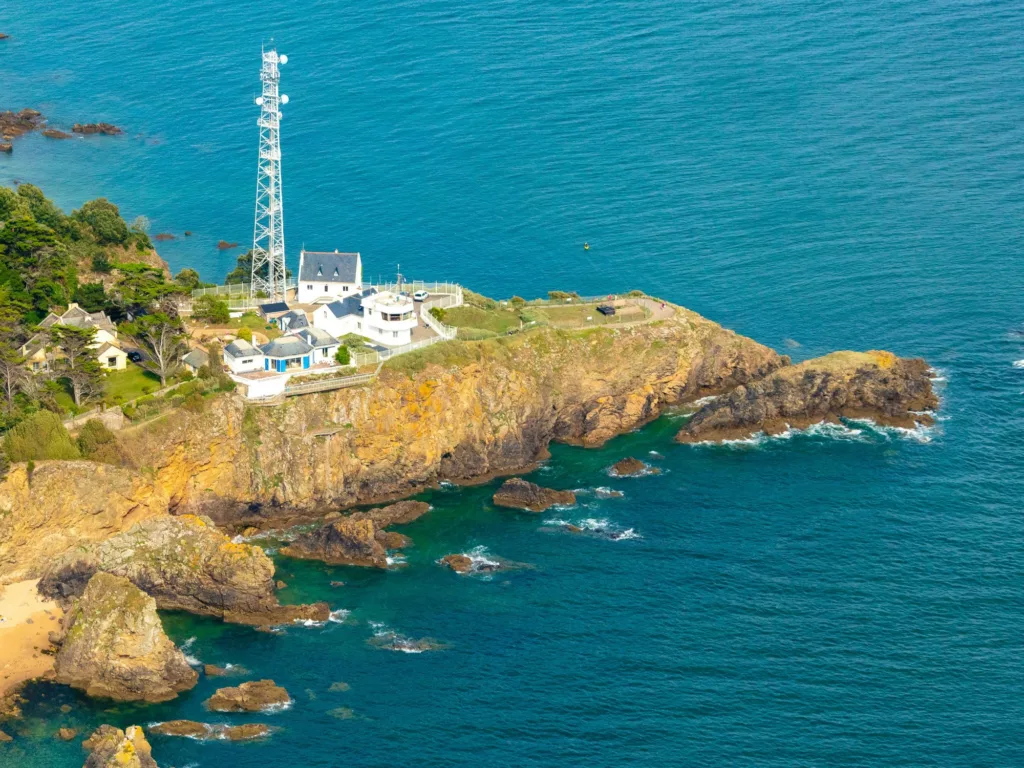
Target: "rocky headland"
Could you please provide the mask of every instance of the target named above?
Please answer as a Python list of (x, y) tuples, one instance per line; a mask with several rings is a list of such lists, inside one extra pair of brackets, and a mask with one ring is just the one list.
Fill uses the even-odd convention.
[(731, 392), (704, 405), (676, 435), (680, 442), (713, 442), (748, 438), (758, 433), (778, 434), (790, 428), (801, 429), (822, 422), (837, 422), (843, 419), (869, 419), (879, 424), (910, 429), (934, 423), (930, 412), (938, 406), (938, 400), (932, 389), (929, 366), (922, 359), (901, 359), (888, 352), (874, 351), (863, 353), (843, 351), (782, 368), (763, 378), (738, 387)]
[(107, 573), (97, 573), (89, 581), (82, 595), (66, 616), (64, 634), (55, 661), (55, 680), (82, 690), (91, 696), (124, 701), (158, 702), (172, 699), (180, 692), (195, 687), (198, 677), (181, 652), (165, 634), (156, 609), (156, 601), (125, 578)]

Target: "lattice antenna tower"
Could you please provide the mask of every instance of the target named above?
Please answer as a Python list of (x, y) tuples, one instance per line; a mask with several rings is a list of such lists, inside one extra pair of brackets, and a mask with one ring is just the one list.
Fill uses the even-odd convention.
[(280, 65), (287, 64), (288, 58), (274, 49), (263, 49), (261, 70), (262, 94), (254, 102), (262, 108), (258, 122), (260, 132), (251, 282), (250, 291), (254, 300), (261, 292), (271, 299), (283, 301), (286, 297), (286, 277), (281, 170), (280, 123), (282, 117), (281, 106), (288, 103), (288, 95), (279, 95)]

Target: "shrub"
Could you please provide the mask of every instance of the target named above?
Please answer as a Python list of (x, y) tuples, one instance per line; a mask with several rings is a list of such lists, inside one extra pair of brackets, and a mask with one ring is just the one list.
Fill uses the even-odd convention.
[(9, 459), (14, 462), (36, 460), (59, 459), (80, 459), (80, 451), (65, 429), (59, 416), (49, 411), (37, 411), (7, 432), (3, 442), (4, 451)]
[(205, 401), (202, 395), (196, 391), (187, 396), (182, 402), (181, 407), (191, 412), (197, 413), (203, 410), (205, 406)]
[(555, 291), (548, 291), (548, 298), (551, 300), (557, 300), (578, 299), (579, 297), (578, 293), (574, 292), (568, 292), (555, 290)]
[(121, 463), (122, 458), (115, 435), (108, 429), (104, 423), (97, 419), (89, 419), (79, 432), (77, 443), (83, 457), (96, 461), (115, 464)]
[(644, 296), (643, 291), (634, 289), (634, 290), (629, 291), (627, 295), (630, 297), (640, 297)]
[(197, 374), (200, 379), (207, 379), (211, 377), (212, 373), (210, 366), (208, 365), (202, 365), (198, 370)]
[(335, 355), (336, 362), (340, 365), (346, 366), (350, 364), (351, 358), (348, 347), (344, 346), (340, 346)]
[(226, 302), (217, 298), (213, 295), (204, 295), (195, 300), (193, 307), (193, 318), (219, 324), (226, 323), (230, 320), (230, 313), (229, 308)]
[(114, 267), (105, 254), (96, 254), (91, 261), (91, 270), (98, 273), (110, 273)]
[(443, 322), (446, 315), (446, 310), (440, 307), (433, 307), (429, 310), (429, 314), (437, 320)]
[(252, 329), (246, 326), (242, 326), (242, 327), (238, 329), (237, 336), (236, 337), (249, 343), (252, 343), (253, 339)]
[(77, 211), (73, 215), (76, 219), (88, 225), (93, 231), (98, 241), (103, 244), (124, 244), (129, 238), (129, 230), (128, 226), (121, 217), (117, 206), (104, 199), (100, 198), (86, 203)]
[(526, 302), (522, 297), (518, 296), (513, 296), (510, 300), (510, 304), (514, 307), (518, 308), (524, 306)]

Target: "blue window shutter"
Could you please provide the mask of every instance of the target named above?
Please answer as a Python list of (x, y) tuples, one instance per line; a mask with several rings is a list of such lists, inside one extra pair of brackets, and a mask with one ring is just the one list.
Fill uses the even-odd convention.
[(269, 372), (270, 363), (269, 358), (265, 358), (264, 360), (265, 366), (265, 370)]

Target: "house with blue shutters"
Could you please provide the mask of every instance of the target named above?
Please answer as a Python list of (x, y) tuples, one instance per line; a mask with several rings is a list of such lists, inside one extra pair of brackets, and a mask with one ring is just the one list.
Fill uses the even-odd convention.
[(259, 349), (264, 358), (264, 370), (282, 373), (308, 369), (315, 362), (313, 358), (314, 347), (298, 336), (289, 335), (280, 337), (260, 346)]

